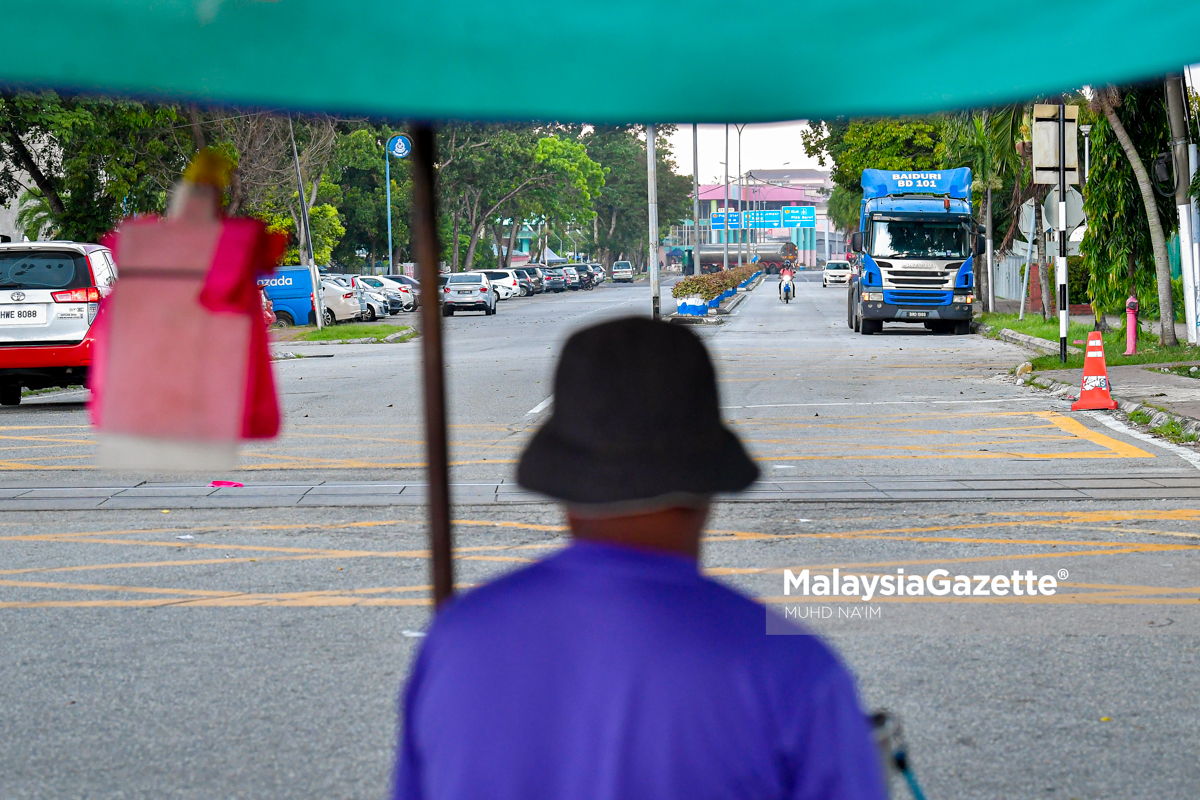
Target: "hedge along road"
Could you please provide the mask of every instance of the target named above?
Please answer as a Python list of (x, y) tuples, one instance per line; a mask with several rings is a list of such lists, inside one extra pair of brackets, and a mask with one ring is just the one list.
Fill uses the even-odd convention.
[[(994, 379), (1023, 356), (1006, 343), (912, 332), (861, 338), (844, 326), (844, 291), (801, 282), (798, 300), (784, 307), (769, 280), (720, 328), (700, 328), (716, 358), (726, 412), (767, 473), (749, 501), (718, 505), (705, 541), (706, 568), (777, 608), (794, 601), (783, 594), (784, 569), (854, 572), (1068, 573), (1052, 603), (1035, 607), (1010, 595), (978, 604), (983, 621), (963, 602), (914, 619), (921, 604), (882, 603), (884, 624), (870, 630), (825, 629), (858, 674), (866, 705), (896, 709), (904, 720), (916, 769), (931, 796), (1187, 797), (1200, 780), (1193, 712), (1200, 694), (1189, 605), (1196, 603), (1199, 502), (1191, 493), (1199, 472), (1167, 450), (1133, 440), (1045, 396)], [(0, 513), (0, 687), (4, 796), (304, 797), (383, 796), (391, 764), (397, 690), (429, 613), (422, 509), (350, 498), (331, 507), (299, 508), (270, 499), (248, 499), (245, 508), (189, 508), (171, 498), (150, 509), (69, 510), (79, 498)], [(645, 307), (645, 288), (634, 286), (502, 305), (498, 317), (449, 319), (455, 422), (495, 429), (459, 428), (465, 441), (511, 452), (553, 406), (540, 410), (557, 346), (574, 326)], [(312, 452), (311, 438), (293, 441), (293, 431), (327, 436), (302, 414), (333, 408), (355, 458), (369, 464), (404, 444), (373, 420), (402, 391), (415, 398), (410, 357), (402, 345), (335, 348), (337, 357), (281, 365), (288, 405), (287, 453)], [(562, 515), (548, 503), (457, 505), (458, 581), (463, 589), (553, 551), (563, 543)], [(244, 480), (395, 480), (420, 475), (416, 468), (319, 464), (237, 474)], [(20, 481), (100, 486), (132, 478), (83, 470), (16, 470)], [(456, 467), (455, 480), (489, 482), (511, 477), (511, 465), (498, 459)], [(83, 424), (79, 409), (49, 401), (31, 417)], [(297, 393), (310, 379), (321, 386), (316, 397)]]

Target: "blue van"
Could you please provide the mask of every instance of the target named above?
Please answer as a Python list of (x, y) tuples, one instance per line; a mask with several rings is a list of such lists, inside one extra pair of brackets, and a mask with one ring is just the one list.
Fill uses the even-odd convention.
[(311, 272), (307, 266), (284, 266), (278, 268), (269, 278), (259, 278), (258, 283), (272, 303), (274, 312), (280, 325), (317, 324), (313, 308), (312, 285)]

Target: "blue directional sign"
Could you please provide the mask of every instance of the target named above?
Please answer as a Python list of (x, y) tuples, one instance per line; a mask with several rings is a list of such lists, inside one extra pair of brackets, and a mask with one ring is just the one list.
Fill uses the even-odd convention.
[(758, 229), (770, 229), (783, 227), (780, 209), (770, 209), (766, 210), (752, 210), (746, 212), (748, 227)]
[[(725, 212), (715, 212), (711, 214), (710, 226), (712, 230), (722, 230), (726, 229)], [(739, 229), (743, 227), (740, 212), (729, 212), (729, 226), (734, 229)]]
[(389, 139), (387, 146), (388, 152), (393, 156), (402, 159), (406, 158), (410, 154), (412, 147), (411, 141), (406, 135), (398, 134)]
[(782, 207), (782, 227), (816, 228), (816, 210), (814, 206), (791, 206), (793, 207)]

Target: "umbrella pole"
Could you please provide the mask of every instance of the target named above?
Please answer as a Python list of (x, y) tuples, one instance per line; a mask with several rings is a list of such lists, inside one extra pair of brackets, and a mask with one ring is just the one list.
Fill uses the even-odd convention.
[(435, 606), (439, 607), (453, 594), (453, 577), (444, 368), (439, 275), (438, 206), (435, 181), (435, 137), (432, 125), (421, 123), (413, 126), (413, 241), (421, 288), (423, 377), (432, 575)]

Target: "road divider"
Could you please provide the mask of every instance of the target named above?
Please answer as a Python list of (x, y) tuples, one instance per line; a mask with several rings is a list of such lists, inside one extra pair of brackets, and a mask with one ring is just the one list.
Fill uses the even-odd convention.
[(717, 313), (722, 304), (734, 297), (740, 292), (745, 292), (754, 288), (756, 279), (761, 277), (763, 271), (752, 265), (710, 274), (686, 277), (673, 287), (672, 295), (677, 301), (677, 316), (700, 317)]

